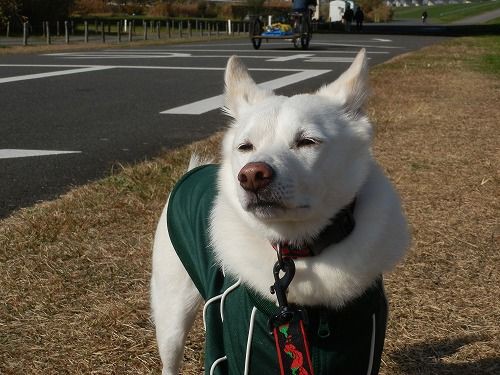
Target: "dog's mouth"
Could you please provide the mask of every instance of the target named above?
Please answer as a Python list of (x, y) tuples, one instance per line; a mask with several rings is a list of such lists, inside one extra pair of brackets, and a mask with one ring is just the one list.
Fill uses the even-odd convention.
[(275, 215), (277, 211), (282, 211), (286, 210), (285, 205), (281, 202), (277, 200), (272, 200), (263, 198), (256, 194), (248, 200), (245, 206), (246, 211), (252, 212), (254, 214), (260, 216), (271, 216)]
[(249, 192), (245, 191), (243, 195), (239, 197), (243, 209), (261, 219), (278, 219), (286, 216), (298, 214), (300, 212), (302, 213), (310, 207), (306, 202), (301, 202), (304, 204), (298, 204), (292, 200), (284, 199), (283, 195), (275, 189), (265, 189), (258, 192)]
[(288, 213), (305, 210), (310, 207), (307, 205), (303, 205), (290, 207), (284, 202), (280, 200), (272, 199), (263, 199), (257, 195), (249, 199), (243, 206), (245, 210), (262, 219), (270, 219), (280, 217)]
[(258, 201), (256, 202), (252, 202), (247, 205), (247, 210), (249, 211), (262, 210), (266, 210), (285, 209), (285, 207), (281, 204), (277, 202), (267, 201)]

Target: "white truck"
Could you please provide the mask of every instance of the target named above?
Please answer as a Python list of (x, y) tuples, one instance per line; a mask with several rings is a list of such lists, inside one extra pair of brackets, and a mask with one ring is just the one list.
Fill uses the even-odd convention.
[(353, 1), (333, 0), (335, 1), (330, 1), (329, 18), (330, 22), (342, 22), (342, 17), (344, 13), (346, 6), (346, 4), (350, 4), (350, 7), (354, 12), (355, 8), (355, 4)]

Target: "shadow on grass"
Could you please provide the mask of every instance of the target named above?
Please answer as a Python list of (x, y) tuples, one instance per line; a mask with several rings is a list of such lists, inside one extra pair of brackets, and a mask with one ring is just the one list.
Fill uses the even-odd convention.
[(500, 374), (500, 356), (497, 355), (493, 357), (464, 363), (449, 363), (443, 362), (443, 358), (451, 356), (458, 351), (465, 345), (480, 341), (484, 338), (474, 335), (472, 336), (465, 336), (452, 339), (434, 342), (424, 342), (404, 348), (397, 352), (389, 354), (390, 356), (398, 365), (405, 375), (495, 375)]

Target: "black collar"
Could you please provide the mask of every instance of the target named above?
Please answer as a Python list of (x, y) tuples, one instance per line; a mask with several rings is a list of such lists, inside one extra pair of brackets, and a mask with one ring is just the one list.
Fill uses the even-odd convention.
[(273, 248), (277, 251), (278, 247), (280, 248), (282, 256), (287, 257), (298, 258), (319, 255), (326, 247), (340, 242), (348, 236), (353, 230), (355, 226), (355, 222), (353, 214), (355, 205), (355, 198), (350, 204), (342, 209), (332, 218), (329, 225), (323, 229), (323, 230), (314, 241), (313, 243), (309, 243), (299, 246), (295, 246), (285, 242), (273, 244)]

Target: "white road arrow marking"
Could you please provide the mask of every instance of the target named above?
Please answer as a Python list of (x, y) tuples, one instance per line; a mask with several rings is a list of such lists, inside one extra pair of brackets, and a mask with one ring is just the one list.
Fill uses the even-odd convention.
[[(212, 97), (185, 105), (173, 108), (160, 112), (160, 114), (181, 114), (198, 115), (222, 107), (224, 104), (224, 99), (223, 95), (219, 95)], [(298, 82), (308, 79), (330, 72), (330, 70), (306, 70), (293, 74), (259, 84), (260, 87), (271, 89), (276, 89)], [(255, 70), (261, 70), (260, 68)]]
[(71, 151), (41, 150), (37, 150), (15, 149), (0, 149), (0, 159), (19, 158), (25, 157), (44, 156), (53, 155), (68, 154), (81, 153), (81, 151)]
[(49, 72), (34, 74), (0, 78), (0, 84), (5, 83), (20, 81), (50, 77), (66, 75), (95, 71), (110, 69), (112, 67), (102, 66), (93, 66), (89, 67), (74, 69), (70, 69), (66, 70)]

